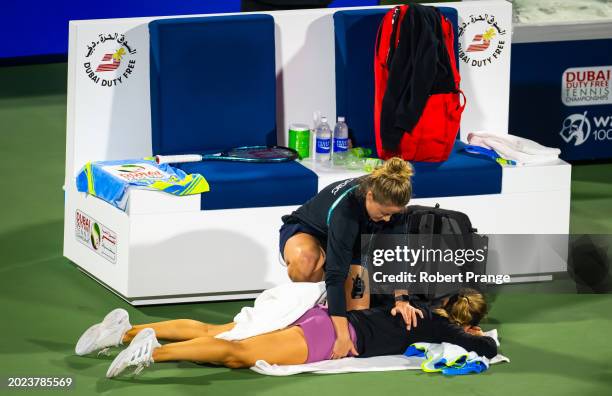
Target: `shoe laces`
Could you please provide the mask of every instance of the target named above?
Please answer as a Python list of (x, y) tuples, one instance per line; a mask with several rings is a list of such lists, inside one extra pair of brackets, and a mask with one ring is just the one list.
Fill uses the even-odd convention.
[(153, 344), (153, 340), (148, 340), (141, 344), (138, 349), (134, 351), (130, 358), (129, 365), (132, 366), (136, 366), (134, 373), (134, 375), (137, 375), (145, 369), (143, 368), (149, 367), (153, 363), (152, 352)]
[(133, 374), (134, 376), (138, 376), (144, 369), (150, 366), (150, 362), (145, 362), (138, 364)]
[(97, 356), (102, 356), (100, 355), (106, 356), (110, 356), (110, 347), (108, 347), (101, 349), (97, 354)]

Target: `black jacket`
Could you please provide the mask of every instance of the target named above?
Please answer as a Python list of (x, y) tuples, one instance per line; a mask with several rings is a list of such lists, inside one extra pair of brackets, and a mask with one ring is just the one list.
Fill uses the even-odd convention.
[[(435, 7), (415, 5), (410, 5), (400, 24), (398, 45), (396, 49), (391, 48), (387, 66), (389, 70), (387, 85), (382, 103), (380, 123), (380, 134), (384, 150), (396, 151), (405, 130), (409, 132), (416, 126), (423, 111), (429, 96), (433, 94), (455, 92), (456, 88), (448, 54), (445, 43), (441, 22), (441, 15)], [(397, 29), (396, 23), (393, 29)]]
[[(351, 262), (360, 260), (361, 240), (361, 234), (374, 232), (382, 226), (371, 221), (366, 211), (364, 199), (358, 192), (359, 178), (332, 183), (290, 215), (282, 217), (283, 223), (294, 223), (299, 222), (316, 230), (321, 234), (317, 236), (321, 241), (326, 252), (325, 277), (329, 314), (335, 316), (346, 316), (346, 301), (344, 291), (344, 286)], [(336, 201), (337, 203), (330, 215), (330, 210)]]
[(493, 358), (497, 353), (497, 346), (493, 338), (486, 336), (477, 336), (467, 333), (458, 325), (451, 323), (447, 319), (434, 314), (428, 305), (416, 305), (424, 314), (424, 319), (418, 318), (417, 326), (408, 331), (401, 315), (391, 316), (389, 308), (381, 307), (357, 311), (349, 311), (347, 316), (349, 321), (355, 329), (357, 337), (357, 349), (360, 357), (364, 357), (403, 354), (409, 345), (416, 342), (424, 342), (437, 343), (448, 342), (462, 347), (468, 351), (475, 351), (478, 355)]

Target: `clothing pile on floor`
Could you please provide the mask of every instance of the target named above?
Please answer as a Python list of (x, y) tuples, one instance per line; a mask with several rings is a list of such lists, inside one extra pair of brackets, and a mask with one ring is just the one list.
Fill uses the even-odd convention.
[[(451, 376), (475, 373), (480, 373), (487, 370), (491, 364), (505, 362), (509, 362), (508, 358), (500, 354), (491, 359), (478, 355), (472, 351), (468, 351), (457, 345), (444, 342), (440, 344), (436, 343), (417, 342), (409, 346), (404, 355), (408, 357), (420, 357), (425, 359), (420, 366), (423, 371), (432, 373), (437, 372)], [(499, 348), (498, 331), (494, 329), (483, 334), (494, 339)]]

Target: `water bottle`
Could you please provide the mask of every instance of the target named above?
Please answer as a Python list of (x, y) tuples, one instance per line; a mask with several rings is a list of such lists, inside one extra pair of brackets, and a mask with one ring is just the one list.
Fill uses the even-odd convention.
[(347, 158), (348, 142), (348, 127), (345, 121), (344, 117), (337, 117), (337, 123), (334, 129), (333, 138), (333, 147), (332, 160), (335, 165), (340, 166), (344, 166)]
[(330, 161), (331, 135), (331, 131), (327, 121), (327, 117), (321, 117), (321, 121), (316, 128), (316, 161), (324, 163)]
[(334, 145), (333, 149), (334, 153), (345, 153), (348, 149), (348, 127), (346, 123), (344, 117), (338, 117), (337, 120), (338, 121), (334, 129)]

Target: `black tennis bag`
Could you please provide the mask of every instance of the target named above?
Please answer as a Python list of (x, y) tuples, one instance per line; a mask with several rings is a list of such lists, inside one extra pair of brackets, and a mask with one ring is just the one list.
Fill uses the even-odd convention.
[[(476, 281), (478, 277), (472, 275), (482, 275), (486, 273), (486, 266), (488, 247), (488, 237), (484, 235), (479, 235), (466, 214), (458, 211), (443, 209), (437, 203), (435, 207), (420, 206), (418, 205), (408, 206), (406, 211), (394, 217), (384, 233), (403, 234), (407, 236), (407, 244), (412, 249), (439, 249), (443, 252), (453, 251), (459, 258), (454, 261), (454, 265), (449, 265), (448, 261), (435, 260), (424, 263), (418, 263), (410, 270), (414, 272), (423, 271), (433, 274), (439, 273), (443, 275), (463, 274), (463, 282), (430, 282), (426, 284), (415, 284), (416, 293), (433, 300), (453, 294), (463, 287), (469, 287), (484, 292), (484, 284)], [(468, 257), (467, 251), (476, 252)], [(467, 255), (461, 258), (461, 254)]]
[(443, 234), (466, 235), (472, 235), (477, 233), (477, 229), (473, 227), (469, 218), (465, 213), (441, 208), (439, 204), (434, 207), (415, 205), (408, 206), (406, 211), (402, 215), (403, 218), (399, 218), (398, 221), (408, 227), (405, 232), (411, 234)]

